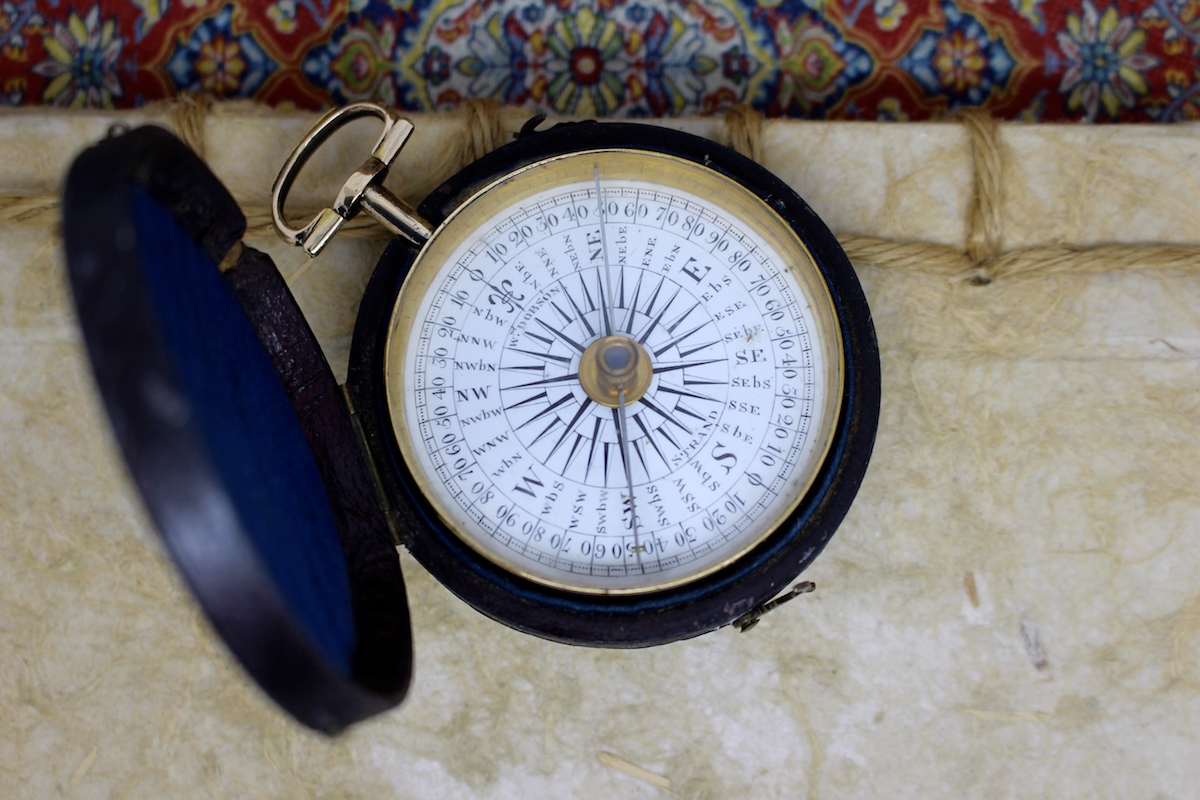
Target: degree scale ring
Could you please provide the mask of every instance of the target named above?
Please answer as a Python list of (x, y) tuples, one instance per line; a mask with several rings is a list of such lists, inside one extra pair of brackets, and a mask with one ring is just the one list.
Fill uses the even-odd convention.
[[(591, 594), (646, 593), (683, 585), (719, 570), (751, 549), (792, 515), (828, 452), (841, 402), (844, 361), (836, 314), (818, 269), (792, 229), (756, 196), (728, 178), (684, 159), (643, 151), (603, 150), (563, 155), (530, 165), (477, 192), (441, 225), (410, 271), (392, 314), (385, 359), (388, 402), (397, 442), (419, 488), (448, 527), (475, 551), (514, 574), (556, 588)], [(625, 390), (639, 538), (632, 535), (613, 394)], [(599, 171), (609, 253), (601, 252), (597, 200), (591, 177)], [(604, 257), (610, 258), (615, 308), (605, 309)], [(602, 327), (606, 310), (612, 314), (612, 334)]]

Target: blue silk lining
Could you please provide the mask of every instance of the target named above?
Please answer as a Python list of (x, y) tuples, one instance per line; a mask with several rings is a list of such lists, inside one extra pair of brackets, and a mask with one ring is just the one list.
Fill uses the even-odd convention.
[(178, 379), (190, 406), (191, 420), (211, 454), (213, 464), (238, 513), (244, 531), (294, 617), (332, 664), (349, 673), (355, 635), (347, 568), (325, 488), (286, 391), (234, 293), (209, 258), (167, 211), (140, 188), (134, 195), (135, 224), (145, 278), (159, 318), (163, 344), (176, 366)]

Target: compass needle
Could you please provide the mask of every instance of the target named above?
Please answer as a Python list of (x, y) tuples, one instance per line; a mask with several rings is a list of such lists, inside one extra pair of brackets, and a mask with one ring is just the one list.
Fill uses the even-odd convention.
[(607, 292), (607, 299), (604, 318), (606, 335), (613, 336), (612, 312), (615, 307), (613, 300), (613, 285), (608, 250), (605, 218), (599, 172), (599, 168), (594, 166), (593, 173), (595, 188), (597, 211), (597, 220), (599, 227), (600, 239)]
[(618, 405), (615, 411), (618, 423), (622, 462), (626, 481), (627, 497), (630, 513), (630, 526), (633, 537), (633, 550), (640, 568), (642, 561), (642, 546), (640, 542), (632, 473), (632, 464), (629, 454), (629, 441), (624, 389), (618, 393)]

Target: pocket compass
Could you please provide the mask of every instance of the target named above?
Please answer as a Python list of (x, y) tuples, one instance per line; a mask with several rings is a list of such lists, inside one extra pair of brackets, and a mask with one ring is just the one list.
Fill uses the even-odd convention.
[[(866, 470), (879, 415), (879, 360), (870, 314), (857, 278), (833, 236), (797, 194), (759, 165), (711, 141), (656, 126), (593, 122), (565, 124), (537, 133), (530, 124), (514, 142), (468, 166), (412, 210), (381, 185), (414, 126), (383, 105), (358, 102), (322, 117), (287, 160), (272, 192), (272, 212), (281, 236), (315, 256), (355, 214), (368, 213), (395, 234), (366, 288), (354, 332), (347, 383), (338, 389), (321, 359), (319, 382), (293, 376), (296, 348), (320, 351), (272, 266), (256, 266), (253, 251), (220, 239), (222, 210), (200, 225), (179, 217), (206, 207), (178, 175), (200, 167), (174, 151), (153, 168), (131, 155), (127, 178), (174, 214), (228, 284), (283, 384), (329, 500), (342, 557), (280, 566), (270, 534), (246, 533), (282, 615), (327, 663), (328, 648), (345, 650), (350, 691), (387, 683), (386, 669), (363, 653), (407, 660), (407, 611), (377, 607), (404, 603), (398, 565), (389, 564), (388, 547), (400, 543), (441, 582), (482, 613), (522, 631), (571, 644), (622, 647), (661, 644), (718, 629), (772, 600), (819, 554), (846, 513)], [(291, 227), (283, 210), (289, 190), (308, 158), (345, 123), (364, 116), (379, 118), (384, 129), (371, 156), (345, 183), (333, 204), (302, 228)], [(296, 569), (319, 584), (330, 569), (348, 574), (348, 641), (320, 633), (331, 601), (294, 586)], [(221, 633), (221, 595), (204, 569), (191, 573), (181, 563)], [(287, 699), (279, 701), (308, 723), (331, 730), (368, 714), (323, 710), (337, 719), (312, 722)], [(72, 271), (87, 280), (90, 262), (68, 229)], [(87, 288), (76, 283), (76, 293), (94, 361)], [(197, 387), (187, 402), (211, 405), (212, 381)], [(152, 489), (146, 499), (161, 529), (165, 520)], [(136, 248), (151, 246), (135, 213)], [(255, 412), (247, 415), (246, 437), (258, 437)], [(121, 441), (138, 479), (137, 449)], [(246, 384), (230, 407), (261, 388)], [(152, 306), (172, 288), (150, 289)], [(216, 485), (233, 482), (218, 463)], [(251, 516), (233, 496), (234, 517)], [(328, 410), (311, 412), (314, 391)], [(280, 693), (248, 663), (277, 701)], [(248, 645), (230, 643), (245, 663)], [(396, 702), (404, 687), (381, 691)], [(235, 223), (225, 240), (241, 239)]]

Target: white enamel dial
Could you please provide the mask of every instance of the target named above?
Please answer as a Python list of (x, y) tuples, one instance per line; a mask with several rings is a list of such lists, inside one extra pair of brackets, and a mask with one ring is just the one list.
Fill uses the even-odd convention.
[(826, 455), (839, 409), (844, 363), (829, 294), (802, 243), (769, 206), (734, 182), (691, 162), (651, 153), (595, 150), (528, 166), (476, 195), (445, 222), (415, 264), (397, 302), (387, 354), (388, 398), (399, 444), (413, 476), (443, 521), (469, 546), (509, 571), (550, 586), (591, 593), (647, 592), (677, 586), (713, 572), (750, 551), (793, 513)]

